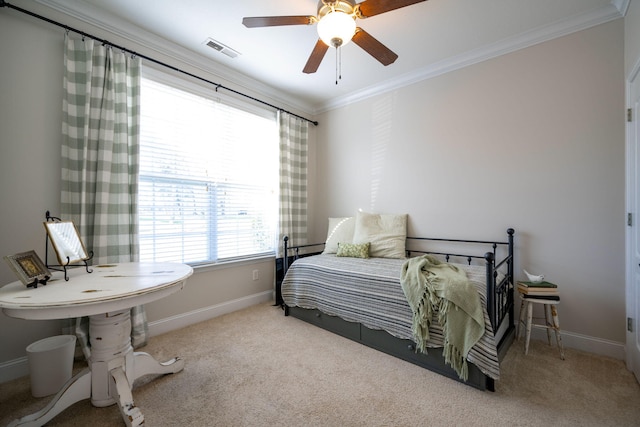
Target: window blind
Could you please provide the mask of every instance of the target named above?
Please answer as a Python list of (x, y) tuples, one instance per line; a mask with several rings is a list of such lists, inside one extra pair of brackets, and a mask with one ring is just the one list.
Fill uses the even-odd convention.
[(145, 261), (168, 261), (192, 263), (213, 263), (274, 253), (277, 217), (278, 161), (278, 133), (275, 115), (256, 114), (201, 95), (183, 90), (143, 77), (141, 91), (141, 141), (139, 187), (140, 260)]

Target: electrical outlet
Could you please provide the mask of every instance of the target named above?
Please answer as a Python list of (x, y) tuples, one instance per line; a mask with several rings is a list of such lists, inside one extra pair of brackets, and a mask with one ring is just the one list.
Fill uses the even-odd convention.
[(253, 276), (252, 276), (254, 281), (257, 281), (259, 278), (259, 270), (253, 270)]

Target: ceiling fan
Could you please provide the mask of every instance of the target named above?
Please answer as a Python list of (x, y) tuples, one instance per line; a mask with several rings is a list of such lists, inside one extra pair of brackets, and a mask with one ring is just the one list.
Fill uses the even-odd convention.
[(329, 47), (341, 48), (351, 40), (381, 63), (386, 66), (392, 63), (398, 58), (396, 54), (364, 30), (356, 25), (356, 19), (363, 19), (422, 2), (427, 0), (367, 0), (356, 4), (354, 0), (320, 0), (318, 3), (317, 16), (282, 16), (248, 17), (243, 18), (243, 23), (247, 28), (293, 25), (312, 25), (317, 23), (317, 29), (319, 38), (302, 72), (309, 74), (316, 72)]

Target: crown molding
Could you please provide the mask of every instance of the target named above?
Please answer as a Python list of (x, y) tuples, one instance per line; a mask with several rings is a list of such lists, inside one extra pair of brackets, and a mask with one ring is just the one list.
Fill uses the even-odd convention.
[(525, 32), (516, 37), (512, 37), (463, 54), (451, 57), (423, 68), (388, 81), (368, 87), (362, 90), (348, 94), (317, 106), (313, 114), (319, 114), (395, 90), (460, 69), (522, 49), (624, 17), (630, 0), (613, 0), (610, 4), (597, 10), (576, 16)]
[(246, 90), (255, 92), (309, 115), (319, 114), (395, 90), (494, 58), (624, 17), (628, 9), (630, 0), (612, 0), (608, 5), (591, 12), (571, 17), (471, 51), (451, 57), (401, 76), (333, 99), (327, 102), (314, 105), (303, 103), (299, 98), (288, 96), (272, 87), (237, 72), (217, 62), (127, 23), (88, 4), (71, 0), (36, 0), (36, 2), (107, 32), (131, 41), (144, 48), (192, 67), (208, 75), (214, 75)]
[(622, 17), (625, 17), (629, 6), (630, 0), (612, 0), (611, 3), (617, 8), (620, 13)]
[(304, 114), (311, 115), (313, 110), (311, 105), (302, 104), (300, 98), (290, 97), (274, 88), (207, 58), (198, 53), (176, 44), (130, 24), (89, 4), (72, 0), (34, 0), (38, 3), (63, 14), (121, 38), (128, 40), (145, 49), (176, 61), (180, 64), (185, 64), (203, 73), (202, 77), (209, 76), (215, 76), (237, 87), (239, 91), (245, 90), (256, 93), (269, 98), (272, 104), (283, 104)]

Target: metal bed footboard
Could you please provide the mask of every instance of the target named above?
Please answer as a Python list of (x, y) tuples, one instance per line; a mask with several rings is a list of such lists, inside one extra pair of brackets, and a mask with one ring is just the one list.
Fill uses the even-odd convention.
[[(498, 330), (504, 320), (508, 319), (513, 325), (514, 313), (513, 291), (514, 275), (514, 237), (515, 231), (510, 227), (507, 231), (508, 238), (506, 242), (497, 241), (451, 239), (414, 237), (407, 237), (407, 243), (428, 241), (446, 243), (481, 245), (488, 245), (493, 249), (481, 255), (472, 255), (416, 249), (407, 249), (408, 256), (416, 253), (443, 256), (446, 262), (450, 262), (452, 258), (465, 259), (469, 265), (475, 260), (484, 260), (486, 269), (486, 285), (487, 309), (494, 331)], [(507, 248), (504, 256), (498, 254), (498, 247)], [(502, 268), (504, 272), (503, 278), (498, 282), (498, 272)]]

